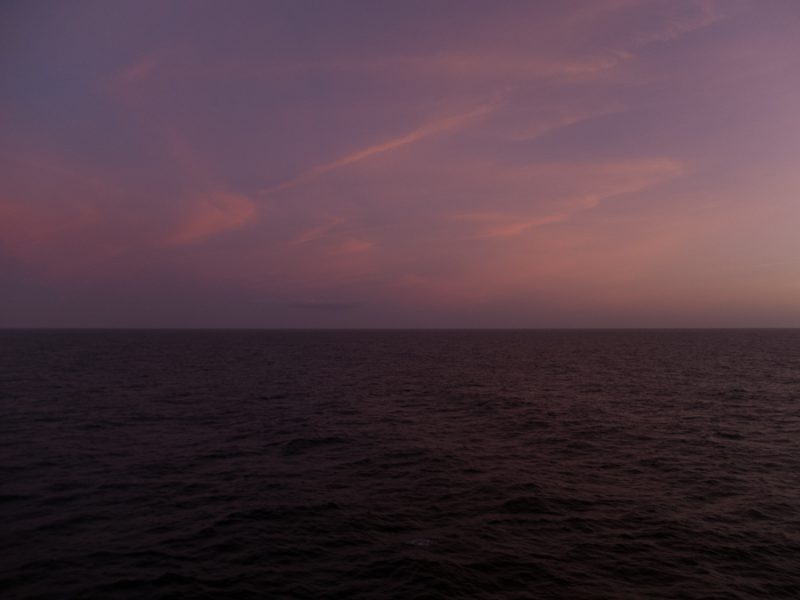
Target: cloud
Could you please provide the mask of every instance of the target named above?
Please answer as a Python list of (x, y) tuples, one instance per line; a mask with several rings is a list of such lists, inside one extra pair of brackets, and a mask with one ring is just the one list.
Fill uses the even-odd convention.
[(293, 302), (288, 305), (292, 308), (307, 310), (331, 312), (348, 311), (359, 308), (361, 304), (357, 302), (339, 301), (312, 300), (302, 300)]
[(0, 200), (0, 242), (24, 254), (49, 245), (56, 238), (86, 227), (94, 223), (97, 217), (96, 211), (89, 204), (62, 206), (56, 211), (46, 208), (9, 200)]
[(497, 168), (495, 174), (490, 170), (485, 171), (483, 177), (494, 177), (499, 183), (495, 186), (500, 188), (503, 178), (515, 182), (508, 192), (516, 195), (520, 194), (519, 187), (539, 182), (564, 180), (572, 183), (574, 190), (570, 195), (553, 199), (550, 203), (557, 207), (541, 214), (532, 214), (524, 206), (508, 211), (473, 211), (456, 213), (450, 217), (455, 220), (479, 225), (475, 238), (508, 238), (517, 236), (535, 228), (566, 221), (579, 213), (595, 208), (605, 200), (626, 194), (640, 192), (680, 176), (685, 172), (685, 167), (681, 162), (669, 159), (639, 159), (593, 164), (556, 164), (534, 165), (517, 169)]
[(428, 123), (404, 135), (378, 144), (372, 145), (328, 163), (311, 169), (293, 179), (264, 190), (261, 194), (268, 195), (277, 193), (316, 179), (328, 173), (373, 157), (414, 143), (427, 138), (450, 131), (457, 130), (466, 126), (475, 120), (492, 112), (497, 109), (497, 103), (483, 105), (465, 113), (448, 117)]
[(227, 192), (216, 192), (202, 197), (194, 203), (190, 213), (164, 241), (165, 245), (176, 246), (196, 243), (218, 234), (241, 227), (254, 219), (256, 212), (256, 207), (253, 202), (244, 196)]
[(0, 200), (0, 255), (5, 255), (22, 264), (32, 267), (34, 271), (58, 278), (67, 277), (96, 271), (100, 263), (118, 256), (122, 250), (125, 242), (114, 238), (107, 229), (108, 219), (93, 202), (82, 200), (66, 202), (57, 207), (47, 206), (36, 203), (7, 200)]
[(582, 109), (559, 106), (552, 108), (540, 117), (539, 121), (527, 126), (521, 126), (515, 123), (512, 130), (502, 135), (503, 138), (514, 141), (529, 141), (553, 131), (602, 117), (623, 112), (626, 108), (620, 103), (609, 103), (598, 107)]
[(561, 212), (538, 217), (515, 219), (505, 214), (470, 213), (455, 215), (454, 219), (481, 224), (481, 229), (476, 238), (500, 238), (513, 237), (533, 228), (566, 220), (575, 212), (563, 211)]
[(123, 84), (131, 84), (139, 82), (150, 76), (156, 69), (158, 62), (155, 56), (147, 56), (138, 60), (131, 65), (120, 72), (119, 79)]
[(290, 245), (301, 245), (309, 243), (324, 236), (344, 222), (344, 219), (340, 217), (332, 217), (327, 220), (327, 222), (321, 225), (309, 228), (302, 231), (290, 241)]
[(373, 248), (374, 244), (373, 242), (356, 238), (350, 238), (341, 242), (335, 249), (339, 252), (349, 254), (358, 254), (367, 252)]
[(689, 33), (700, 30), (728, 18), (730, 15), (722, 10), (719, 3), (715, 0), (699, 0), (692, 5), (694, 9), (690, 14), (666, 19), (660, 28), (639, 34), (635, 41), (635, 46), (644, 46), (654, 43), (671, 41)]
[(586, 56), (568, 57), (542, 56), (523, 51), (446, 52), (414, 56), (397, 56), (329, 61), (317, 63), (319, 69), (373, 72), (377, 74), (404, 74), (416, 77), (441, 77), (461, 79), (484, 79), (503, 78), (507, 79), (569, 81), (590, 80), (603, 75), (631, 57), (628, 52), (614, 50)]

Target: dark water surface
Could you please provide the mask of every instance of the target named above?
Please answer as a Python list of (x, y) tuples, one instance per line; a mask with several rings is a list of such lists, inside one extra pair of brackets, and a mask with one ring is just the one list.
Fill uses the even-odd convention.
[(477, 598), (800, 598), (800, 330), (745, 331), (309, 332), (221, 331), (0, 332), (0, 489), (2, 597), (12, 598)]

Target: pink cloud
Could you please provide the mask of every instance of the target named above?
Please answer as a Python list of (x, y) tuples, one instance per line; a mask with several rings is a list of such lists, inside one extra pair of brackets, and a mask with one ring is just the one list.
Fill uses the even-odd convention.
[(496, 214), (468, 213), (454, 216), (457, 219), (481, 224), (481, 230), (475, 237), (480, 238), (504, 238), (516, 236), (532, 228), (563, 221), (572, 214), (566, 211), (539, 217), (516, 219), (508, 215)]
[(336, 251), (349, 254), (358, 254), (367, 252), (373, 248), (374, 244), (373, 242), (361, 239), (351, 238), (339, 243)]
[(550, 107), (534, 115), (529, 123), (520, 123), (520, 116), (515, 118), (512, 125), (505, 127), (501, 137), (515, 141), (528, 141), (557, 130), (601, 117), (623, 112), (625, 108), (620, 102), (607, 102), (600, 105), (585, 108), (575, 107), (570, 107), (560, 104)]
[(9, 200), (0, 200), (0, 252), (49, 276), (60, 278), (87, 272), (106, 260), (119, 255), (121, 248), (119, 243), (105, 235), (102, 229), (103, 217), (97, 207), (90, 201), (74, 201), (54, 207)]
[[(507, 238), (516, 236), (538, 227), (566, 221), (580, 213), (597, 207), (605, 200), (621, 195), (645, 191), (685, 173), (685, 166), (678, 161), (667, 159), (641, 159), (591, 164), (545, 164), (514, 168), (486, 166), (482, 172), (475, 169), (472, 173), (484, 187), (504, 191), (511, 197), (522, 197), (526, 194), (535, 195), (540, 187), (547, 186), (554, 189), (561, 180), (565, 195), (553, 196), (546, 202), (538, 203), (552, 208), (544, 211), (533, 203), (533, 209), (520, 206), (520, 201), (515, 201), (505, 210), (498, 209), (460, 212), (451, 215), (452, 219), (477, 226), (476, 238)], [(498, 200), (494, 206), (502, 207), (504, 203)]]
[(55, 211), (46, 207), (40, 207), (26, 203), (4, 200), (0, 200), (0, 239), (6, 244), (23, 252), (44, 246), (57, 237), (87, 226), (96, 220), (96, 211), (90, 206), (86, 204), (66, 207), (62, 206)]
[[(722, 4), (716, 0), (697, 0), (691, 4), (687, 13), (665, 19), (659, 28), (639, 35), (636, 39), (636, 45), (647, 45), (653, 43), (671, 41), (682, 36), (707, 27), (729, 17), (729, 13), (723, 12)], [(727, 8), (733, 4), (729, 2)]]
[(290, 241), (290, 245), (300, 245), (309, 243), (318, 239), (326, 235), (344, 222), (344, 219), (340, 217), (331, 217), (324, 224), (317, 226), (308, 228), (303, 230)]
[(416, 76), (441, 77), (460, 79), (514, 78), (524, 80), (578, 81), (595, 79), (604, 75), (632, 57), (629, 52), (612, 50), (592, 55), (572, 57), (544, 56), (518, 51), (504, 51), (478, 52), (472, 51), (448, 52), (426, 55), (355, 59), (319, 63), (317, 67), (339, 70), (343, 70), (405, 73)]
[(245, 196), (228, 192), (215, 192), (204, 196), (195, 201), (191, 208), (189, 213), (177, 227), (164, 240), (164, 244), (176, 246), (195, 243), (224, 232), (240, 228), (254, 219), (257, 213), (256, 205)]
[(147, 56), (138, 60), (122, 71), (119, 76), (119, 79), (126, 84), (132, 84), (144, 80), (154, 72), (158, 64), (158, 62), (155, 56)]
[(497, 109), (497, 102), (480, 106), (468, 112), (447, 117), (427, 123), (416, 129), (406, 134), (362, 149), (325, 164), (311, 169), (293, 179), (262, 191), (267, 195), (282, 191), (316, 179), (330, 172), (362, 161), (377, 155), (382, 154), (419, 141), (432, 136), (459, 129), (492, 112)]

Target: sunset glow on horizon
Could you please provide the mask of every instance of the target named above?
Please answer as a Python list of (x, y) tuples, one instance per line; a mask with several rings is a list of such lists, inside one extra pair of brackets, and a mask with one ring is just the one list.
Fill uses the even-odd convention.
[(8, 1), (0, 10), (0, 327), (800, 327), (800, 4), (792, 0), (574, 0), (554, 2), (310, 2)]

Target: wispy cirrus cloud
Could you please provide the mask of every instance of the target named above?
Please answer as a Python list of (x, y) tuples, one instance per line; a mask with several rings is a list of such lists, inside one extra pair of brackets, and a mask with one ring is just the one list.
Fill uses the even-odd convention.
[(502, 129), (501, 137), (513, 141), (529, 141), (557, 130), (593, 120), (599, 118), (621, 113), (627, 109), (621, 102), (603, 102), (598, 105), (583, 107), (577, 106), (573, 107), (560, 105), (549, 106), (544, 110), (537, 111), (527, 124), (528, 119), (519, 117), (513, 122)]
[(367, 252), (373, 249), (375, 243), (369, 240), (351, 237), (340, 242), (336, 247), (337, 252), (349, 254), (359, 254)]
[(583, 56), (540, 56), (522, 51), (473, 51), (431, 53), (426, 55), (414, 55), (351, 59), (334, 59), (314, 64), (315, 69), (374, 73), (386, 75), (392, 73), (405, 76), (479, 80), (498, 79), (529, 81), (543, 80), (557, 82), (567, 82), (588, 81), (602, 76), (633, 56), (624, 50), (610, 50)]
[(254, 219), (257, 213), (255, 204), (248, 198), (242, 195), (223, 191), (219, 191), (201, 197), (191, 204), (188, 213), (172, 232), (166, 236), (163, 243), (168, 246), (180, 246), (195, 243), (221, 233), (240, 228)]
[[(518, 168), (519, 173), (513, 177), (516, 182), (509, 192), (518, 196), (525, 191), (519, 187), (535, 184), (538, 175), (540, 181), (556, 178), (581, 182), (574, 191), (565, 197), (552, 199), (549, 203), (555, 207), (540, 214), (532, 214), (517, 202), (515, 210), (474, 211), (452, 214), (451, 219), (477, 226), (476, 238), (497, 239), (515, 237), (536, 228), (566, 221), (578, 214), (596, 208), (605, 200), (626, 194), (641, 192), (678, 177), (686, 172), (686, 166), (679, 161), (668, 159), (642, 159), (590, 164), (549, 164)], [(494, 177), (505, 177), (506, 168), (496, 173)]]
[(153, 54), (149, 54), (137, 60), (121, 71), (116, 78), (116, 84), (129, 85), (136, 84), (144, 80), (153, 73), (154, 73), (159, 63), (157, 56)]
[(728, 2), (724, 4), (716, 0), (695, 0), (683, 13), (667, 17), (658, 27), (637, 35), (634, 41), (634, 46), (644, 46), (654, 43), (672, 41), (682, 36), (708, 27), (731, 16), (741, 2)]
[(587, 210), (596, 206), (600, 202), (595, 198), (587, 198), (583, 207), (532, 217), (516, 216), (500, 213), (466, 213), (454, 215), (453, 219), (473, 224), (479, 227), (479, 232), (474, 236), (479, 239), (504, 238), (514, 237), (534, 228), (564, 221), (581, 210)]
[(290, 245), (301, 245), (310, 243), (326, 235), (346, 221), (341, 217), (329, 217), (323, 224), (310, 227), (304, 229), (289, 241)]
[(377, 155), (395, 150), (434, 136), (458, 130), (495, 111), (498, 106), (497, 101), (479, 106), (467, 112), (432, 121), (404, 135), (376, 144), (369, 146), (330, 162), (313, 168), (288, 181), (266, 189), (261, 192), (262, 195), (271, 195), (319, 178), (329, 173), (365, 160)]
[(98, 216), (97, 210), (89, 203), (74, 202), (67, 206), (61, 206), (58, 211), (54, 211), (45, 206), (37, 206), (28, 202), (0, 199), (0, 243), (23, 257), (34, 255), (49, 248), (63, 238), (67, 237), (96, 223)]

